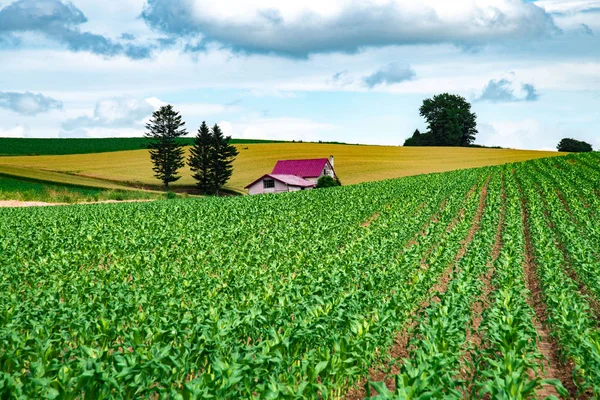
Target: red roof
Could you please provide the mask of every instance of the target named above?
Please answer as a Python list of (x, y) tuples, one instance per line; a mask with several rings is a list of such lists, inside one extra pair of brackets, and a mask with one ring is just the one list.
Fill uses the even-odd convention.
[(329, 161), (327, 158), (322, 158), (318, 159), (292, 160), (279, 160), (273, 169), (272, 174), (279, 175), (295, 175), (303, 178), (312, 177), (319, 177), (321, 174), (325, 166)]
[(270, 178), (281, 182), (290, 186), (305, 187), (315, 187), (315, 184), (295, 175), (277, 174), (265, 174), (265, 175), (246, 186), (245, 188), (248, 188), (265, 178)]

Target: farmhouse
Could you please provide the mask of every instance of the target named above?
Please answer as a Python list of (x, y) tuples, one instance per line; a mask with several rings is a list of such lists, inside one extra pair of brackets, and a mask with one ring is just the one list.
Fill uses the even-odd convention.
[(334, 169), (334, 157), (330, 155), (330, 158), (295, 160), (279, 160), (271, 173), (265, 175), (246, 186), (250, 195), (266, 193), (276, 193), (292, 191), (307, 190), (315, 188), (319, 178), (325, 176), (336, 177)]

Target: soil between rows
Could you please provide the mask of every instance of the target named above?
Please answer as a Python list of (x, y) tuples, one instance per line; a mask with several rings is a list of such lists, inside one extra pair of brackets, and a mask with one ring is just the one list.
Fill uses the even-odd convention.
[[(409, 341), (411, 337), (411, 333), (416, 326), (417, 322), (414, 317), (429, 306), (431, 301), (440, 301), (434, 293), (443, 293), (446, 291), (457, 265), (460, 260), (466, 253), (466, 249), (473, 239), (480, 227), (485, 205), (487, 194), (488, 185), (491, 178), (491, 174), (487, 179), (480, 193), (480, 199), (477, 210), (466, 238), (462, 241), (461, 246), (457, 252), (455, 259), (439, 277), (436, 284), (430, 288), (429, 295), (412, 313), (406, 328), (399, 333), (394, 340), (394, 344), (388, 353), (392, 360), (401, 360), (410, 357)], [(360, 381), (355, 387), (351, 388), (343, 398), (347, 400), (363, 400), (366, 396), (365, 385), (368, 381), (373, 382), (385, 382), (387, 388), (393, 391), (395, 390), (395, 382), (392, 376), (398, 374), (400, 370), (395, 362), (386, 367), (381, 365), (369, 368), (369, 379)], [(465, 212), (463, 207), (449, 225), (451, 230), (457, 224), (458, 220), (464, 218)], [(437, 247), (441, 244), (441, 241), (435, 244), (427, 252), (428, 255)], [(469, 192), (465, 198), (469, 198), (475, 190), (475, 185)], [(433, 220), (435, 214), (426, 226), (421, 232), (425, 232), (426, 228)], [(445, 203), (445, 199), (440, 206), (439, 212)], [(372, 388), (372, 394), (377, 395), (376, 391)]]
[[(526, 285), (531, 295), (528, 301), (534, 310), (536, 316), (534, 319), (533, 324), (537, 331), (539, 336), (537, 345), (540, 352), (544, 357), (544, 372), (543, 379), (557, 379), (561, 381), (570, 394), (572, 398), (576, 397), (577, 389), (574, 384), (572, 379), (573, 375), (573, 366), (570, 364), (564, 364), (560, 361), (558, 347), (557, 343), (550, 337), (550, 331), (546, 326), (547, 316), (547, 312), (541, 288), (537, 274), (537, 268), (531, 238), (531, 234), (529, 224), (529, 212), (527, 206), (527, 201), (520, 183), (519, 188), (521, 196), (522, 218), (525, 240), (525, 261), (524, 266)], [(548, 396), (552, 396), (561, 397), (553, 386), (547, 385), (537, 392), (539, 398), (544, 398)]]

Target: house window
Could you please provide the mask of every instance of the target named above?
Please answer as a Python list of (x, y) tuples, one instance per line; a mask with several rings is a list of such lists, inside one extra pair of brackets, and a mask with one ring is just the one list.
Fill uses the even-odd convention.
[(264, 189), (273, 188), (275, 187), (275, 183), (274, 180), (270, 179), (267, 179), (263, 180)]

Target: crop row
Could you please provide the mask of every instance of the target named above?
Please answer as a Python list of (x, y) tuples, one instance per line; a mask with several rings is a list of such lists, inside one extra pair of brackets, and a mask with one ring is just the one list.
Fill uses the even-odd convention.
[[(446, 186), (442, 175), (407, 179), (293, 196), (270, 196), (229, 200), (179, 201), (148, 204), (106, 205), (11, 211), (2, 213), (0, 338), (4, 346), (0, 358), (3, 394), (72, 398), (90, 395), (94, 398), (160, 395), (191, 397), (297, 397), (336, 392), (363, 374), (380, 347), (385, 347), (417, 300), (411, 297), (433, 281), (412, 268), (440, 238), (448, 220), (453, 218), (464, 202), (464, 194), (481, 179), (478, 171), (457, 172), (454, 183)], [(425, 225), (428, 233), (410, 242)], [(432, 215), (439, 211), (439, 222), (429, 223)], [(367, 228), (360, 224), (379, 214)]]
[[(568, 272), (569, 262), (561, 249), (562, 245), (554, 229), (555, 223), (551, 214), (561, 215), (561, 206), (552, 201), (552, 196), (546, 196), (535, 187), (543, 180), (541, 174), (534, 180), (524, 168), (518, 168), (517, 172), (524, 194), (528, 215), (527, 222), (531, 231), (530, 235), (535, 257), (536, 268), (548, 313), (548, 323), (560, 347), (564, 363), (574, 363), (573, 379), (580, 392), (590, 391), (597, 397), (600, 393), (600, 336), (592, 309), (585, 294), (580, 292), (578, 284)], [(566, 220), (561, 220), (560, 224), (571, 224)]]
[(560, 382), (546, 379), (548, 362), (539, 350), (542, 341), (524, 271), (529, 248), (548, 314), (546, 323), (561, 349), (562, 359), (575, 365), (574, 381), (581, 392), (598, 395), (600, 339), (591, 303), (600, 292), (596, 271), (600, 230), (587, 220), (597, 218), (599, 156), (585, 155), (399, 179), (318, 191), (242, 198), (162, 201), (145, 204), (98, 205), (0, 211), (0, 397), (5, 398), (256, 398), (341, 398), (375, 367), (385, 362), (399, 332), (412, 332), (407, 360), (393, 360), (398, 366), (394, 388), (373, 383), (380, 395), (397, 398), (437, 397), (468, 397), (529, 398), (553, 385), (557, 394), (566, 394)]

